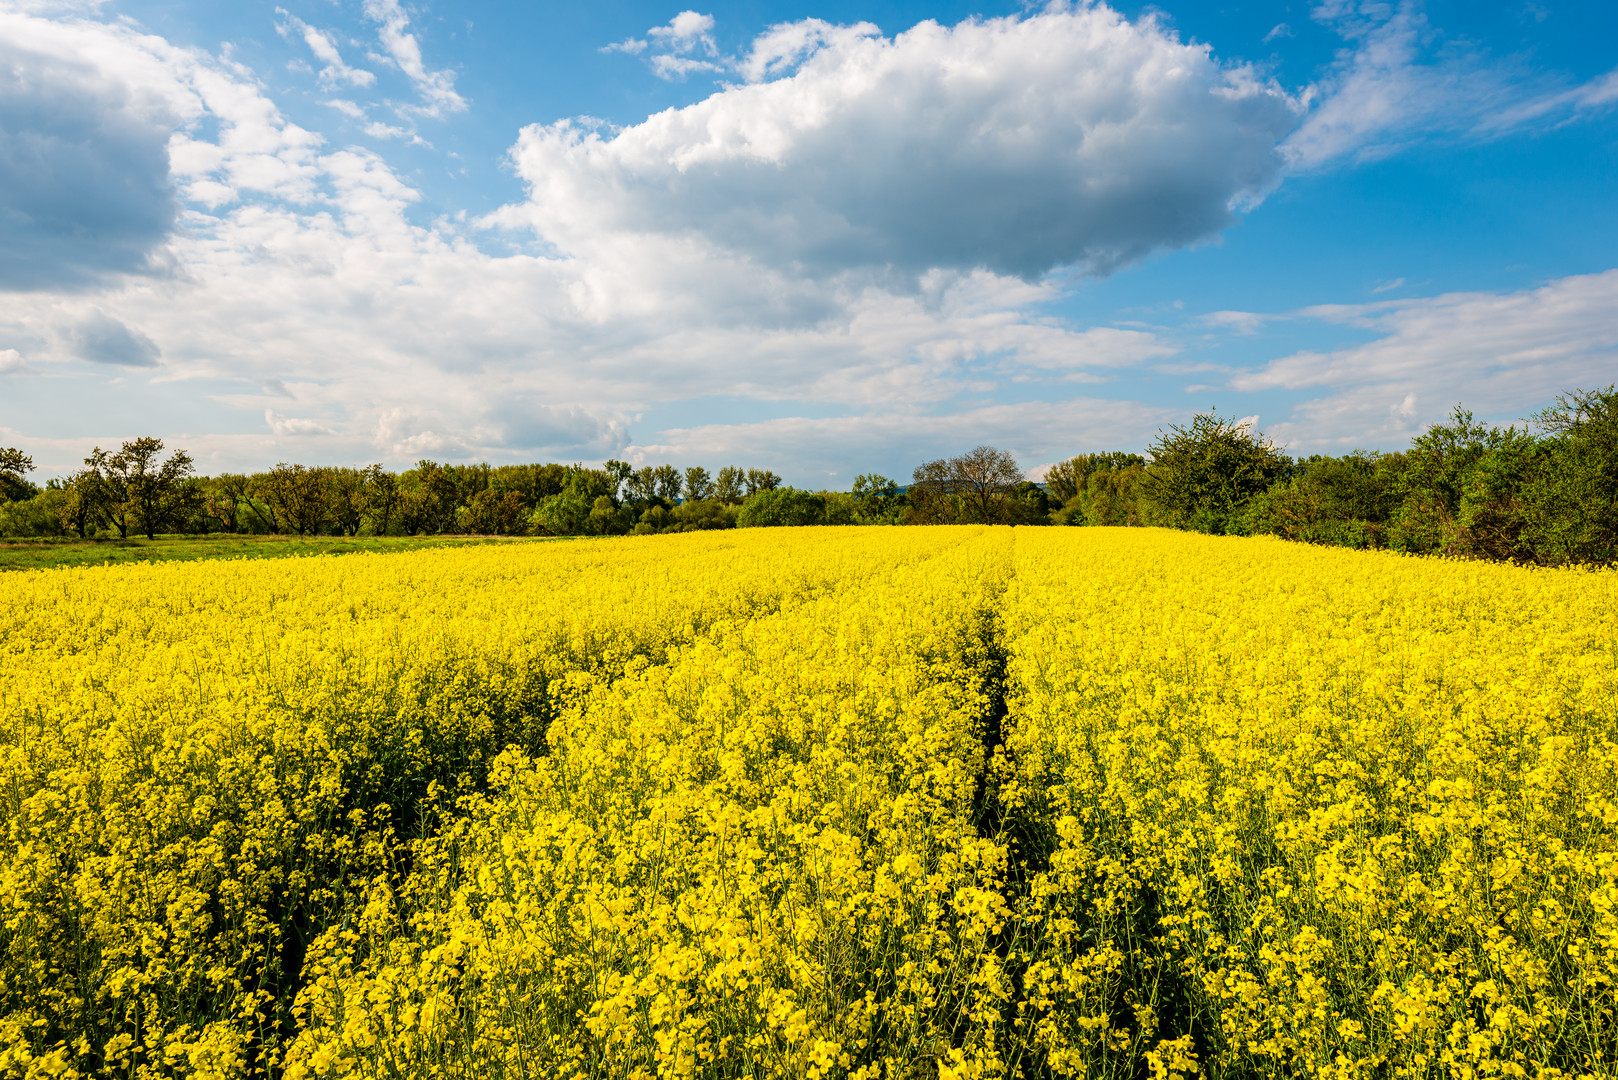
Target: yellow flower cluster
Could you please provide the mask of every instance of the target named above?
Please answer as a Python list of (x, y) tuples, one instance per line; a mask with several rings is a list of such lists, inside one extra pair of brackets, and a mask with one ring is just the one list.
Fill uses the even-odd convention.
[(322, 932), (362, 909), (370, 883), (398, 870), (402, 842), (433, 828), (437, 806), (462, 788), (477, 790), (504, 747), (543, 756), (550, 722), (585, 690), (580, 680), (665, 661), (671, 648), (904, 556), (851, 546), (828, 533), (802, 537), (786, 560), (773, 559), (772, 534), (735, 534), (678, 548), (655, 539), (449, 550), (413, 554), (70, 570), (11, 575), (0, 603), (0, 787), (6, 794), (0, 886), (0, 1074), (224, 1075), (278, 1069), (306, 954)]
[[(631, 664), (616, 679), (579, 679), (579, 695), (552, 726), (546, 756), (507, 754), (488, 793), (463, 800), (455, 828), (415, 847), (416, 875), (399, 895), (379, 890), (363, 919), (324, 941), (305, 995), (309, 1025), (292, 1049), (290, 1077), (352, 1069), (365, 1075), (409, 1074), (429, 1064), (442, 1072), (483, 1076), (886, 1076), (997, 1073), (997, 1025), (1007, 992), (993, 943), (1005, 919), (999, 844), (979, 836), (973, 813), (986, 758), (981, 723), (989, 710), (992, 614), (1009, 571), (1009, 529), (843, 533), (843, 563), (769, 612), (723, 624), (673, 650), (662, 664)], [(773, 551), (783, 569), (832, 555), (798, 540)]]
[(761, 530), (297, 560), (73, 570), (12, 575), (1, 602), (0, 1076), (900, 1077), (1289, 1075), (1599, 1077), (1618, 1073), (1618, 574), (1439, 561), (1146, 530), (945, 528)]
[(1085, 530), (1080, 539), (1023, 529), (1004, 609), (1011, 664), (1009, 737), (996, 763), (1008, 837), (1025, 880), (1017, 898), (1024, 993), (1014, 1034), (1056, 1072), (1077, 1076), (1210, 1074), (1364, 1077), (1614, 1076), (1618, 1059), (1618, 576), (1610, 572), (1545, 571), (1183, 534)]

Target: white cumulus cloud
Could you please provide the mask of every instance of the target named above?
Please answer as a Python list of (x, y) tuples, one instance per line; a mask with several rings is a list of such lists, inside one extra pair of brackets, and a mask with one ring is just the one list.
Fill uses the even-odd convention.
[(656, 235), (680, 242), (711, 245), (754, 261), (818, 276), (857, 268), (914, 275), (939, 266), (1035, 277), (1063, 265), (1104, 274), (1162, 248), (1206, 241), (1232, 222), (1235, 207), (1261, 199), (1281, 173), (1277, 143), (1296, 123), (1295, 102), (1247, 68), (1220, 64), (1205, 46), (1184, 44), (1149, 18), (1133, 22), (1100, 5), (943, 26), (928, 21), (890, 39), (859, 28), (835, 33), (819, 23), (775, 28), (760, 41), (744, 67), (760, 77), (794, 62), (792, 75), (736, 86), (608, 135), (568, 121), (525, 128), (512, 157), (532, 197), (497, 220), (526, 224), (564, 251), (584, 253), (611, 237)]
[(721, 57), (712, 32), (716, 23), (712, 15), (685, 10), (664, 25), (650, 28), (645, 39), (633, 37), (602, 47), (602, 52), (620, 52), (636, 56), (652, 49), (648, 59), (653, 72), (661, 78), (673, 80), (701, 71), (724, 72), (730, 63)]

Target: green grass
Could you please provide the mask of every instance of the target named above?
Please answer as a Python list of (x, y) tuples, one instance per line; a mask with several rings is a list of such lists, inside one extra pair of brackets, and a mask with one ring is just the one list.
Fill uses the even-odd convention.
[(503, 538), (436, 536), (406, 537), (298, 537), (263, 535), (220, 535), (195, 537), (161, 536), (154, 540), (142, 538), (81, 540), (74, 538), (44, 538), (21, 540), (0, 540), (0, 571), (45, 569), (63, 567), (239, 558), (275, 558), (359, 552), (392, 552), (472, 544), (524, 542), (524, 538)]

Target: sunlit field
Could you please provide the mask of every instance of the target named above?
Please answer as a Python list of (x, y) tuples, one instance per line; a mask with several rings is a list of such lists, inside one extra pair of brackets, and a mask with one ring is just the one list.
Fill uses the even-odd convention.
[(378, 1077), (1615, 1076), (1618, 1057), (1618, 572), (1527, 569), (1138, 528), (770, 528), (310, 558), (29, 571), (5, 575), (0, 608), (5, 833), (0, 853), (0, 1076)]

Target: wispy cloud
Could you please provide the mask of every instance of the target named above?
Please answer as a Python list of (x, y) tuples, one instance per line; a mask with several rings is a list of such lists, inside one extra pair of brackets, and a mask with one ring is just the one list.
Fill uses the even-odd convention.
[(276, 12), (280, 19), (276, 28), (283, 37), (299, 36), (318, 60), (324, 65), (317, 75), (323, 86), (330, 87), (343, 83), (358, 87), (368, 87), (375, 83), (375, 74), (370, 71), (351, 67), (344, 62), (336, 43), (330, 34), (304, 22), (284, 9), (277, 7)]
[(1294, 170), (1316, 169), (1344, 159), (1363, 160), (1391, 154), (1410, 142), (1430, 137), (1490, 138), (1539, 120), (1565, 120), (1580, 113), (1609, 107), (1618, 101), (1618, 69), (1583, 84), (1570, 85), (1510, 61), (1498, 61), (1471, 45), (1449, 40), (1431, 25), (1415, 0), (1391, 4), (1378, 0), (1330, 0), (1314, 8), (1314, 18), (1341, 34), (1351, 44), (1340, 52), (1326, 77), (1302, 93), (1312, 107), (1299, 128), (1288, 137), (1282, 149)]
[(1209, 313), (1200, 317), (1197, 321), (1212, 328), (1228, 330), (1240, 335), (1249, 336), (1257, 334), (1265, 325), (1277, 317), (1258, 313), (1232, 310), (1223, 310)]
[(410, 20), (397, 0), (364, 0), (363, 9), (365, 16), (378, 25), (379, 38), (388, 58), (409, 80), (421, 99), (421, 104), (412, 108), (416, 114), (435, 118), (467, 109), (467, 103), (455, 89), (455, 74), (446, 70), (431, 70), (426, 67), (417, 38), (408, 31)]

